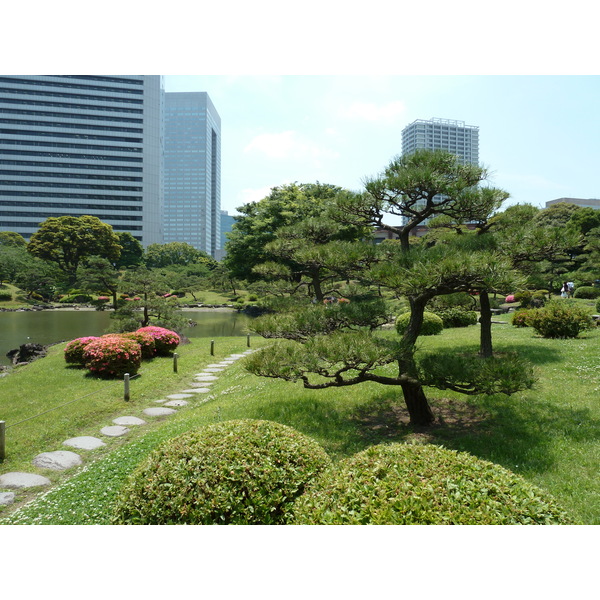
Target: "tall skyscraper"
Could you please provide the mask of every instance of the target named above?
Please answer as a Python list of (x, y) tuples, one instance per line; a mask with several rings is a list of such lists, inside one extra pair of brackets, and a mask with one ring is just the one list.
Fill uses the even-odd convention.
[(417, 120), (405, 127), (402, 133), (402, 155), (410, 154), (418, 149), (443, 149), (458, 155), (464, 163), (479, 164), (479, 128), (475, 126), (465, 125), (465, 122), (445, 119), (433, 118), (429, 120)]
[(214, 106), (206, 92), (179, 92), (165, 94), (165, 138), (164, 179), (165, 201), (164, 243), (181, 240), (215, 257), (221, 246), (220, 218), (221, 168), (221, 120)]
[(18, 232), (28, 239), (47, 217), (92, 215), (113, 226), (115, 232), (128, 231), (145, 245), (162, 242), (162, 124), (161, 113), (164, 94), (161, 76), (105, 76), (64, 75), (60, 76), (0, 76), (0, 229)]
[[(433, 118), (429, 120), (417, 120), (405, 127), (402, 132), (402, 155), (408, 155), (419, 149), (440, 150), (446, 150), (460, 157), (462, 163), (479, 165), (479, 127), (467, 125), (463, 121)], [(425, 219), (414, 231), (417, 236), (425, 232), (429, 219)], [(439, 201), (443, 196), (436, 196), (433, 201)]]

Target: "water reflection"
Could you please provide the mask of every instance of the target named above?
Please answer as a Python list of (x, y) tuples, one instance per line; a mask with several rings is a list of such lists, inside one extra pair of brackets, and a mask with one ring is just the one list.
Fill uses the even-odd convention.
[[(89, 335), (103, 335), (111, 324), (110, 313), (101, 311), (41, 311), (39, 312), (0, 312), (0, 364), (6, 365), (11, 364), (5, 353), (27, 342), (45, 344), (50, 344)], [(222, 337), (247, 334), (246, 325), (250, 319), (247, 315), (233, 311), (229, 312), (217, 311), (181, 311), (186, 318), (197, 322), (197, 326), (185, 329), (182, 333), (190, 338), (209, 337)]]

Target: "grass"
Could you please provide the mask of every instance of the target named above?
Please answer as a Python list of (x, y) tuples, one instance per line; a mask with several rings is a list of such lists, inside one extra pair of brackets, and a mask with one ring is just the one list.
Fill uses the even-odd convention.
[[(600, 368), (597, 357), (600, 327), (585, 333), (575, 340), (544, 340), (531, 329), (499, 324), (493, 326), (495, 350), (501, 352), (513, 347), (536, 366), (540, 380), (534, 389), (513, 396), (465, 397), (453, 392), (427, 391), (438, 422), (432, 427), (420, 430), (409, 426), (399, 390), (371, 383), (324, 391), (305, 390), (298, 384), (252, 376), (237, 362), (223, 373), (206, 402), (196, 402), (167, 419), (136, 430), (125, 440), (115, 441), (104, 452), (92, 451), (97, 460), (89, 462), (75, 476), (55, 475), (58, 485), (19, 510), (5, 509), (5, 523), (109, 523), (112, 501), (127, 476), (152, 448), (171, 437), (205, 424), (236, 418), (263, 418), (289, 425), (316, 439), (336, 461), (375, 444), (389, 442), (432, 443), (467, 452), (504, 466), (553, 494), (575, 519), (586, 524), (600, 524), (600, 482), (596, 476), (600, 454)], [(58, 449), (60, 440), (76, 435), (93, 434), (114, 414), (135, 414), (168, 391), (175, 391), (205, 364), (242, 349), (245, 339), (219, 340), (218, 356), (211, 358), (201, 345), (181, 347), (181, 365), (193, 362), (193, 368), (184, 367), (176, 377), (169, 373), (170, 361), (157, 360), (143, 368), (144, 374), (132, 389), (133, 397), (126, 413), (122, 413), (122, 400), (102, 394), (102, 398), (89, 400), (91, 413), (81, 419), (79, 432), (69, 416), (54, 435), (56, 449), (45, 446), (41, 450)], [(478, 348), (478, 325), (462, 329), (445, 330), (441, 335), (422, 338), (421, 348)], [(78, 381), (50, 356), (23, 369), (33, 379), (35, 369), (55, 378), (51, 387), (61, 385), (65, 397), (66, 383), (80, 386), (78, 393), (96, 383), (77, 373)], [(31, 424), (28, 434), (23, 431), (19, 463), (23, 467), (37, 453), (28, 437), (38, 435)], [(6, 461), (0, 472), (14, 470)], [(493, 320), (507, 320), (506, 314)], [(263, 341), (253, 338), (253, 346)], [(68, 398), (74, 397), (69, 388)]]

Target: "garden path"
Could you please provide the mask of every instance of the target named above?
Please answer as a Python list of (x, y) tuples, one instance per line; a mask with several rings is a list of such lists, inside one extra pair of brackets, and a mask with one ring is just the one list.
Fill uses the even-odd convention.
[[(145, 408), (142, 412), (144, 416), (152, 418), (169, 416), (176, 413), (178, 408), (182, 408), (210, 391), (210, 386), (219, 379), (217, 374), (240, 358), (254, 351), (248, 350), (241, 354), (233, 354), (219, 363), (207, 365), (202, 372), (198, 373), (194, 376), (195, 381), (186, 389), (154, 402), (162, 406)], [(38, 454), (31, 463), (38, 468), (59, 471), (66, 470), (85, 463), (82, 456), (72, 451), (60, 450)], [(10, 472), (0, 476), (0, 488), (16, 490), (47, 486), (51, 484), (50, 480), (42, 475), (24, 472)], [(143, 426), (147, 424), (146, 420), (134, 416), (126, 415), (115, 418), (112, 425), (103, 426), (99, 433), (106, 438), (112, 438), (124, 436), (131, 431), (131, 427)], [(107, 445), (106, 441), (93, 436), (79, 436), (64, 441), (63, 445), (79, 450), (92, 450)], [(0, 492), (0, 505), (10, 505), (16, 500), (15, 492), (5, 492)]]

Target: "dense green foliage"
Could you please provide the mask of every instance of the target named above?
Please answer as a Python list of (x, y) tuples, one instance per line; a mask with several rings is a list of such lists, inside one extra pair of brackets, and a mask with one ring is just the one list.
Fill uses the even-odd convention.
[(513, 314), (511, 318), (511, 324), (516, 327), (530, 327), (530, 317), (532, 313), (532, 309), (522, 309), (516, 310)]
[(460, 307), (451, 307), (444, 310), (437, 310), (433, 313), (441, 318), (445, 329), (457, 327), (464, 327), (476, 324), (478, 317), (477, 312), (466, 310)]
[[(420, 335), (435, 335), (440, 334), (444, 327), (444, 323), (441, 317), (433, 313), (425, 311), (423, 314), (423, 322), (420, 331)], [(395, 324), (397, 332), (401, 335), (406, 331), (411, 317), (411, 313), (403, 313), (396, 318)]]
[(569, 524), (571, 520), (549, 495), (508, 470), (465, 453), (430, 445), (391, 444), (374, 446), (326, 470), (294, 504), (293, 524), (320, 524), (427, 525), (466, 524), (470, 525), (527, 524)]
[(546, 338), (575, 338), (584, 330), (589, 329), (593, 326), (593, 322), (588, 312), (578, 305), (568, 301), (562, 300), (556, 300), (548, 303), (544, 308), (531, 311), (529, 319), (530, 325), (541, 335)]
[(286, 522), (292, 502), (303, 493), (305, 486), (331, 462), (322, 447), (313, 440), (291, 428), (277, 423), (261, 420), (234, 420), (207, 426), (170, 440), (154, 451), (134, 473), (121, 492), (115, 506), (114, 524), (280, 524)]
[(581, 286), (575, 290), (573, 295), (575, 298), (586, 299), (595, 299), (600, 298), (600, 287), (586, 286)]

